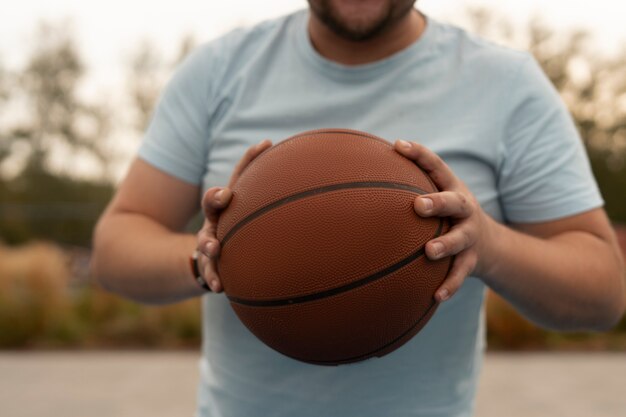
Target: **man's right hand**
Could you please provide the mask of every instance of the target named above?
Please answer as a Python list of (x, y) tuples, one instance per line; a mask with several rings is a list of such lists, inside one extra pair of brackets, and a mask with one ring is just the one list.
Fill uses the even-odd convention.
[(234, 170), (227, 187), (213, 187), (208, 189), (204, 195), (202, 201), (202, 206), (205, 217), (204, 224), (197, 236), (198, 244), (197, 248), (199, 253), (198, 260), (200, 272), (210, 287), (212, 291), (217, 293), (223, 290), (220, 278), (217, 272), (217, 261), (220, 251), (220, 243), (216, 236), (217, 225), (220, 213), (227, 207), (230, 202), (232, 197), (232, 193), (231, 189), (247, 166), (260, 154), (271, 147), (272, 143), (268, 140), (265, 140), (260, 143), (249, 148)]

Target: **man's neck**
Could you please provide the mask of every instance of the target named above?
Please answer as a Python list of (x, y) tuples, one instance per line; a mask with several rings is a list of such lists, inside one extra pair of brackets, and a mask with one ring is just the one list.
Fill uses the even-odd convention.
[(423, 15), (414, 9), (404, 18), (387, 31), (372, 39), (364, 41), (353, 41), (340, 37), (332, 31), (311, 13), (308, 25), (308, 30), (313, 46), (321, 55), (330, 60), (345, 65), (360, 65), (378, 61), (404, 49), (419, 39), (426, 27), (426, 21)]

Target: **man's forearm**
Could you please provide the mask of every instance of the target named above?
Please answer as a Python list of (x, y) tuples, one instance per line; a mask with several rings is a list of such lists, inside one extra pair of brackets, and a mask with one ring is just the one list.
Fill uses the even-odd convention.
[(174, 233), (146, 216), (130, 213), (105, 214), (96, 228), (94, 236), (94, 252), (92, 262), (93, 273), (104, 288), (115, 293), (140, 302), (155, 304), (169, 303), (200, 295), (204, 292), (193, 280), (189, 268), (188, 257), (196, 246), (195, 235)]
[(494, 227), (499, 245), (494, 250), (493, 262), (487, 266), (482, 279), (493, 289), (507, 299), (529, 318), (546, 327), (561, 330), (603, 330), (613, 326), (623, 313), (623, 297), (624, 289), (622, 264), (612, 245), (598, 237), (584, 231), (570, 231), (547, 238), (540, 238), (521, 233), (501, 224)]

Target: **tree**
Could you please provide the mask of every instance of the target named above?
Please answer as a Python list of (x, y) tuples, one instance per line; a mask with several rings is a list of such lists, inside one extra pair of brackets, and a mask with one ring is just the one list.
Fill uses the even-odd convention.
[[(10, 97), (9, 78), (10, 76), (4, 65), (1, 59), (0, 61), (0, 123), (4, 122), (2, 117), (6, 112), (7, 103)], [(8, 138), (4, 136), (2, 131), (0, 129), (0, 164), (8, 156), (10, 152), (10, 148), (8, 145)]]
[[(95, 222), (113, 192), (110, 184), (79, 179), (71, 169), (79, 158), (89, 158), (96, 163), (94, 170), (106, 171), (108, 156), (104, 149), (110, 126), (110, 116), (105, 104), (89, 102), (78, 95), (80, 83), (85, 73), (85, 68), (67, 25), (63, 22), (55, 25), (41, 23), (36, 35), (35, 45), (23, 70), (15, 74), (0, 70), (0, 106), (11, 109), (10, 118), (5, 112), (1, 133), (0, 161), (3, 165), (21, 160), (21, 166), (9, 176), (4, 171), (0, 183), (0, 237), (10, 243), (19, 243), (36, 237), (73, 244), (88, 245)], [(61, 164), (55, 152), (60, 148), (66, 149)]]
[[(12, 98), (12, 103), (21, 104), (22, 112), (2, 135), (7, 155), (17, 146), (28, 149), (23, 169), (31, 172), (52, 170), (51, 162), (52, 150), (56, 147), (65, 147), (74, 155), (82, 153), (81, 157), (91, 157), (98, 161), (101, 170), (105, 170), (107, 157), (103, 143), (110, 129), (110, 115), (105, 105), (91, 103), (79, 97), (78, 89), (85, 72), (85, 68), (74, 42), (72, 32), (65, 23), (55, 24), (41, 23), (37, 31), (35, 45), (25, 68), (17, 78), (16, 94)], [(57, 166), (56, 169), (71, 174), (68, 164), (61, 168)]]

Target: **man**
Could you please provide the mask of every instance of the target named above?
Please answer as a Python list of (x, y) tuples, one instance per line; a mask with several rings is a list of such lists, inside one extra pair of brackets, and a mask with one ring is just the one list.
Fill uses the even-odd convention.
[[(431, 20), (415, 10), (413, 0), (309, 0), (309, 9), (245, 30), (235, 31), (197, 50), (179, 69), (163, 95), (137, 158), (96, 230), (94, 270), (105, 288), (146, 303), (167, 303), (205, 294), (207, 284), (214, 291), (203, 299), (204, 332), (197, 416), (471, 416), (484, 344), (482, 302), (486, 285), (503, 295), (530, 319), (552, 329), (608, 329), (621, 317), (625, 305), (621, 258), (577, 133), (557, 94), (529, 55), (491, 45), (453, 27)], [(443, 303), (429, 324), (407, 344), (388, 356), (347, 366), (323, 367), (296, 362), (271, 350), (256, 339), (237, 320), (223, 295), (214, 262), (220, 251), (214, 228), (220, 211), (230, 202), (231, 186), (249, 162), (271, 145), (268, 140), (243, 151), (263, 138), (279, 140), (305, 130), (329, 127), (353, 128), (398, 141), (395, 149), (427, 170), (442, 192), (416, 198), (415, 209), (420, 216), (452, 216), (455, 224), (449, 233), (428, 243), (425, 251), (430, 259), (455, 255), (454, 265), (435, 298)], [(206, 223), (197, 237), (180, 232), (199, 206), (202, 193)], [(189, 269), (188, 258), (196, 246), (200, 252), (198, 285)]]

